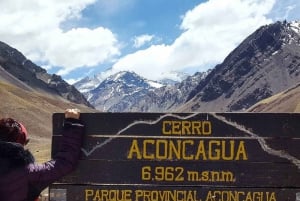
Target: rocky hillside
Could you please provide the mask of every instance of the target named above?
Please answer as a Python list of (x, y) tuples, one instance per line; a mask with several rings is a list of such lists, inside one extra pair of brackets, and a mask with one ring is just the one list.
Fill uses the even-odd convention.
[[(67, 108), (79, 108), (83, 112), (95, 112), (95, 110), (91, 108), (81, 104), (76, 104), (66, 100), (64, 98), (50, 94), (38, 92), (30, 90), (24, 90), (24, 88), (29, 87), (24, 84), (16, 81), (16, 84), (12, 84), (4, 81), (1, 77), (4, 73), (0, 71), (0, 113), (0, 118), (6, 117), (10, 117), (14, 118), (23, 123), (26, 127), (29, 133), (30, 137), (29, 149), (34, 153), (38, 160), (43, 161), (50, 158), (50, 153), (52, 130), (52, 114), (58, 112), (63, 112)], [(10, 77), (11, 81), (16, 78)]]
[(224, 112), (231, 111), (243, 111), (259, 101), (285, 90), (300, 82), (300, 24), (295, 22), (291, 23), (283, 22), (278, 22), (273, 24), (262, 27), (256, 31), (242, 42), (221, 64), (217, 65), (207, 77), (199, 83), (189, 95), (188, 101), (176, 111), (204, 111)]
[[(36, 91), (48, 93), (60, 96), (72, 102), (80, 104), (84, 104), (90, 107), (93, 107), (80, 92), (74, 87), (65, 82), (60, 76), (48, 74), (45, 70), (38, 66), (33, 63), (29, 60), (21, 53), (17, 50), (13, 48), (2, 42), (0, 42), (0, 65), (2, 72), (7, 71), (11, 75), (18, 79), (21, 82), (26, 85), (30, 88)], [(6, 81), (11, 80), (7, 77), (2, 76), (2, 79), (6, 79)]]
[(57, 75), (50, 75), (44, 70), (25, 58), (21, 53), (5, 44), (0, 42), (0, 118), (7, 117), (12, 117), (23, 123), (26, 127), (30, 135), (30, 139), (29, 148), (34, 154), (38, 160), (43, 161), (50, 158), (51, 139), (52, 131), (52, 114), (58, 112), (64, 112), (65, 109), (70, 108), (78, 108), (83, 112), (96, 112), (82, 94), (74, 87), (68, 84)]
[(246, 111), (250, 112), (284, 112), (295, 113), (293, 112), (299, 113), (300, 111), (300, 83), (284, 91), (261, 101), (257, 103)]

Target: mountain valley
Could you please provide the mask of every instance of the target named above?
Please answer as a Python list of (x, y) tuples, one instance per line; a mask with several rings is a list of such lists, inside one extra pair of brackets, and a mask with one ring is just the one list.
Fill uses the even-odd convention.
[[(258, 102), (296, 85), (300, 82), (300, 24), (297, 22), (288, 22), (284, 21), (275, 23), (261, 27), (249, 36), (226, 57), (223, 62), (219, 64), (214, 68), (205, 72), (199, 72), (181, 81), (171, 85), (167, 84), (157, 83), (155, 88), (145, 84), (150, 81), (141, 77), (132, 72), (121, 72), (101, 81), (95, 82), (95, 79), (84, 79), (74, 85), (82, 92), (95, 108), (104, 112), (217, 112), (238, 112), (245, 111), (253, 105)], [(85, 89), (81, 91), (83, 86), (90, 86), (89, 90)], [(117, 76), (120, 80), (112, 78)]]
[(17, 50), (1, 42), (0, 47), (0, 117), (12, 117), (20, 120), (27, 126), (31, 136), (30, 148), (42, 159), (49, 157), (52, 119), (52, 113), (63, 112), (65, 108), (75, 107), (80, 108), (82, 112), (299, 112), (300, 104), (300, 24), (295, 22), (276, 22), (276, 23), (264, 26), (260, 28), (248, 37), (227, 56), (223, 62), (207, 72), (198, 72), (191, 76), (181, 75), (185, 78), (179, 82), (165, 82), (148, 80), (133, 72), (123, 71), (105, 78), (96, 75), (92, 78), (85, 78), (73, 86), (64, 81), (60, 76), (48, 74), (45, 70), (31, 62)]

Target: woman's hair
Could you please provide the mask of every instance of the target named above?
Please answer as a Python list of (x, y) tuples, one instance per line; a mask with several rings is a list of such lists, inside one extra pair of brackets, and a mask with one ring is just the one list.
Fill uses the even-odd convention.
[(28, 135), (26, 129), (22, 124), (11, 118), (2, 118), (4, 119), (0, 119), (0, 139), (1, 141), (12, 142), (21, 143), (19, 144), (26, 145), (28, 142)]

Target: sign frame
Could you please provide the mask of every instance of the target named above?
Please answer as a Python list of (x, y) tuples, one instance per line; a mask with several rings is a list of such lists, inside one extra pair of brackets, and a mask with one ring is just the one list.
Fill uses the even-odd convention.
[[(86, 126), (86, 132), (82, 150), (82, 156), (77, 170), (50, 186), (50, 190), (66, 189), (66, 200), (93, 200), (160, 201), (186, 200), (193, 201), (266, 200), (294, 200), (298, 201), (300, 196), (300, 136), (300, 113), (295, 113), (83, 113), (80, 118)], [(62, 124), (64, 117), (62, 113), (55, 113), (53, 117), (53, 132), (52, 157), (58, 151), (61, 137)], [(107, 195), (114, 192), (121, 192), (113, 198)], [(175, 197), (171, 192), (178, 192)], [(139, 193), (145, 193), (141, 197)], [(180, 189), (184, 189), (181, 193)], [(154, 197), (150, 196), (161, 195)]]

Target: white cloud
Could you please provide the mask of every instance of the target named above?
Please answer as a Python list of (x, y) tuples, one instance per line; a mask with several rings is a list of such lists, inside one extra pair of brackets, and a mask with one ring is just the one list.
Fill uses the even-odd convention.
[[(62, 67), (58, 73), (64, 75), (80, 67), (92, 67), (108, 61), (116, 61), (112, 68), (112, 72), (117, 72), (121, 70), (132, 70), (150, 79), (159, 79), (166, 76), (171, 71), (183, 71), (187, 69), (192, 72), (205, 70), (220, 62), (246, 37), (262, 25), (270, 23), (275, 19), (280, 21), (284, 18), (293, 19), (299, 19), (300, 0), (210, 0), (200, 4), (183, 15), (180, 27), (182, 34), (169, 45), (164, 44), (153, 45), (146, 49), (124, 56), (118, 60), (116, 60), (120, 53), (121, 45), (126, 42), (119, 42), (115, 34), (109, 29), (102, 27), (96, 27), (92, 29), (82, 27), (66, 30), (61, 29), (62, 24), (71, 19), (80, 19), (83, 10), (92, 4), (101, 10), (103, 15), (114, 15), (124, 9), (131, 9), (137, 1), (133, 0), (124, 1), (120, 0), (53, 0), (49, 1), (33, 0), (0, 0), (0, 40), (18, 49), (34, 62), (41, 63), (49, 69), (54, 66)], [(141, 47), (146, 43), (154, 41), (158, 44), (159, 37), (146, 34), (135, 38), (135, 48)]]
[(205, 70), (213, 65), (219, 63), (245, 38), (259, 27), (272, 22), (272, 20), (265, 17), (271, 10), (276, 0), (211, 0), (201, 4), (186, 13), (182, 18), (181, 28), (184, 32), (170, 45), (154, 45), (145, 50), (123, 57), (113, 66), (112, 71), (116, 72), (120, 70), (133, 70), (141, 75), (150, 79), (161, 79), (162, 75), (169, 71), (182, 71), (193, 68), (195, 72)]
[(136, 36), (134, 39), (134, 45), (132, 45), (136, 48), (139, 48), (149, 42), (154, 38), (154, 35), (143, 34), (145, 35)]
[(300, 20), (300, 11), (299, 13), (300, 5), (300, 1), (298, 0), (287, 0), (281, 1), (283, 0), (277, 0), (270, 14), (268, 15), (276, 21), (279, 20), (286, 20), (291, 21), (296, 20)]
[(92, 30), (85, 28), (81, 28), (73, 29), (64, 33), (60, 32), (56, 34), (51, 35), (52, 41), (48, 46), (46, 50), (47, 55), (46, 56), (49, 61), (49, 63), (55, 66), (64, 66), (64, 70), (58, 74), (64, 75), (63, 71), (68, 72), (76, 68), (83, 66), (91, 67), (103, 62), (112, 57), (119, 54), (119, 51), (117, 47), (117, 42), (110, 30), (100, 27)]
[(0, 40), (7, 43), (21, 51), (27, 57), (35, 62), (40, 62), (49, 66), (53, 65), (62, 67), (62, 74), (66, 73), (83, 66), (88, 67), (96, 65), (116, 56), (120, 54), (116, 36), (109, 30), (102, 27), (98, 27), (94, 29), (82, 28), (78, 28), (66, 31), (64, 31), (59, 27), (62, 23), (68, 20), (81, 17), (81, 12), (89, 5), (93, 4), (97, 0), (83, 0), (79, 1), (75, 0), (54, 0), (50, 1), (30, 0), (11, 0), (9, 1), (0, 1), (1, 12), (0, 13)]
[[(160, 77), (162, 72), (168, 70), (166, 62), (168, 61), (170, 57), (170, 53), (171, 49), (170, 46), (162, 45), (154, 45), (149, 48), (145, 50), (140, 50), (132, 54), (127, 55), (122, 58), (116, 63), (114, 65), (112, 69), (111, 68), (111, 73), (114, 73), (125, 70), (130, 70), (135, 72), (147, 78), (154, 79)], [(171, 70), (171, 68), (168, 69)]]
[(128, 9), (132, 8), (135, 4), (136, 0), (102, 0), (98, 0), (95, 6), (101, 11), (100, 15), (104, 15), (109, 16), (113, 15), (119, 12), (121, 12), (125, 9)]

